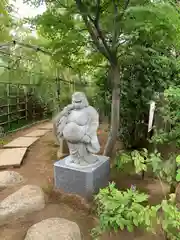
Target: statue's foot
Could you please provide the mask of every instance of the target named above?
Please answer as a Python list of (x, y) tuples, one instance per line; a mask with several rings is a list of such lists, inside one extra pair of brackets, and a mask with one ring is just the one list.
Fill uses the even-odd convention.
[(80, 164), (80, 161), (77, 159), (78, 160), (74, 160), (73, 163), (76, 164)]
[(70, 163), (79, 164), (80, 164), (80, 163), (79, 159), (71, 156), (71, 158)]
[(90, 164), (88, 163), (82, 159), (74, 159), (70, 162), (80, 166), (85, 166)]
[(79, 158), (74, 156), (71, 156), (69, 162), (70, 163), (77, 164), (75, 165), (85, 166), (93, 164), (98, 161), (98, 157), (95, 155), (89, 154), (84, 157)]
[(95, 155), (89, 154), (91, 155), (86, 156), (86, 159), (85, 159), (88, 164), (92, 164), (96, 162), (98, 159), (99, 158)]

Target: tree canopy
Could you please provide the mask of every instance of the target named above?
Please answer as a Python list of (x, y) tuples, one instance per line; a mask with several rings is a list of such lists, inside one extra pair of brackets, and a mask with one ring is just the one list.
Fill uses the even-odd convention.
[[(59, 72), (61, 76), (78, 83), (88, 81), (91, 87), (88, 90), (93, 98), (94, 102), (98, 102), (101, 109), (105, 110), (108, 115), (111, 111), (111, 129), (110, 136), (105, 153), (110, 156), (118, 133), (127, 146), (137, 145), (139, 141), (147, 138), (148, 105), (149, 101), (153, 98), (155, 93), (163, 91), (171, 84), (179, 85), (179, 76), (180, 16), (177, 4), (173, 1), (127, 0), (120, 1), (114, 0), (64, 0), (60, 1), (56, 0), (33, 0), (25, 2), (37, 7), (42, 4), (46, 3), (46, 11), (33, 19), (25, 19), (20, 23), (16, 29), (16, 37), (27, 43), (38, 45), (51, 53), (49, 57), (35, 52), (32, 56), (32, 52), (29, 49), (19, 53), (29, 55), (40, 62), (42, 70), (46, 76), (52, 76), (52, 72)], [(29, 33), (22, 34), (22, 32), (31, 31), (30, 28), (23, 29), (23, 24), (28, 22), (30, 27), (36, 30), (37, 38), (32, 37)], [(38, 64), (28, 64), (28, 69), (33, 70), (41, 68)]]

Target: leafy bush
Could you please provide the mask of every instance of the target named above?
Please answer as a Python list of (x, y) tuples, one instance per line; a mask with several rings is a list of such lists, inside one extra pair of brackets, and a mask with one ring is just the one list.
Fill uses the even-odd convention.
[(177, 147), (178, 149), (180, 145), (180, 113), (179, 109), (180, 101), (180, 88), (176, 86), (177, 87), (170, 87), (164, 91), (163, 97), (162, 95), (161, 97), (161, 103), (158, 108), (159, 114), (162, 119), (162, 127), (158, 129), (156, 126), (156, 131), (154, 136), (151, 138), (151, 142), (155, 144), (155, 145), (160, 144), (164, 144), (173, 146), (173, 152), (172, 149), (169, 155), (169, 159), (163, 163), (161, 165), (159, 169), (159, 170), (155, 172), (160, 176), (160, 178), (167, 181), (171, 186), (171, 193), (175, 192), (176, 191), (177, 183), (180, 179), (179, 172), (180, 170), (178, 169), (179, 165), (179, 157), (176, 158)]
[(169, 88), (165, 90), (161, 100), (159, 98), (159, 101), (164, 101), (159, 106), (157, 110), (159, 114), (163, 121), (162, 128), (158, 129), (156, 129), (155, 135), (151, 138), (151, 142), (155, 144), (165, 144), (163, 143), (169, 144), (173, 142), (178, 148), (180, 145), (180, 113), (179, 109), (180, 103), (180, 88), (178, 87), (169, 87)]
[(116, 168), (118, 169), (122, 169), (126, 164), (131, 163), (133, 164), (135, 171), (137, 174), (142, 172), (142, 171), (146, 172), (148, 170), (148, 166), (151, 166), (152, 164), (153, 171), (157, 171), (157, 170), (159, 167), (159, 163), (161, 163), (160, 154), (157, 152), (151, 153), (149, 154), (147, 149), (144, 148), (140, 150), (135, 150), (127, 152), (122, 152), (124, 153), (117, 154), (116, 159)]
[(106, 231), (115, 231), (127, 229), (130, 233), (137, 227), (155, 234), (159, 228), (157, 228), (159, 225), (165, 236), (166, 240), (176, 240), (180, 239), (180, 214), (179, 210), (174, 203), (175, 201), (175, 194), (170, 194), (170, 200), (163, 200), (159, 205), (153, 206), (147, 205), (148, 195), (143, 193), (139, 193), (133, 185), (131, 189), (127, 189), (127, 191), (120, 191), (115, 188), (115, 184), (111, 183), (107, 188), (101, 189), (99, 193), (96, 195), (95, 200), (97, 204), (97, 212), (99, 219), (99, 224), (96, 228), (92, 229), (92, 237), (97, 240), (102, 233)]
[(173, 193), (176, 191), (177, 183), (180, 179), (180, 169), (177, 168), (180, 166), (180, 158), (179, 156), (175, 157), (175, 154), (171, 154), (168, 160), (163, 160), (160, 153), (156, 150), (152, 153), (148, 153), (148, 150), (144, 148), (145, 149), (139, 150), (135, 150), (118, 154), (117, 154), (116, 158), (116, 162), (115, 166), (118, 170), (122, 170), (125, 165), (129, 164), (133, 165), (135, 172), (138, 174), (142, 172), (146, 172), (151, 169), (155, 175), (156, 176), (171, 185), (171, 193)]
[(179, 182), (180, 182), (180, 155), (178, 155), (176, 159), (177, 166), (178, 168), (176, 174), (176, 181)]
[(162, 217), (159, 222), (160, 223), (165, 234), (167, 240), (176, 240), (180, 239), (180, 212), (178, 208), (171, 202), (166, 200), (163, 200), (161, 204), (162, 210)]
[(115, 231), (122, 230), (126, 228), (129, 232), (133, 231), (135, 227), (140, 227), (149, 231), (154, 232), (154, 220), (156, 219), (156, 215), (159, 208), (159, 206), (144, 206), (148, 199), (148, 195), (143, 193), (139, 193), (134, 187), (125, 191), (120, 191), (115, 188), (115, 184), (111, 183), (107, 188), (101, 189), (98, 195), (96, 195), (95, 200), (97, 204), (97, 213), (100, 219), (100, 223), (98, 227), (92, 230), (92, 235), (96, 240), (99, 235), (105, 231), (109, 231), (113, 230)]

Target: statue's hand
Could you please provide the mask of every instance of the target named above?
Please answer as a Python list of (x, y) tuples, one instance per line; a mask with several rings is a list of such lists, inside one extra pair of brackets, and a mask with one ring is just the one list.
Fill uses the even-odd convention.
[(70, 104), (66, 106), (63, 110), (65, 113), (65, 115), (68, 115), (70, 111), (74, 109), (74, 105), (72, 104)]
[(65, 107), (69, 110), (73, 110), (74, 109), (74, 105), (72, 104), (70, 104)]
[(82, 139), (82, 142), (87, 143), (87, 144), (90, 143), (91, 139), (88, 135), (84, 135)]

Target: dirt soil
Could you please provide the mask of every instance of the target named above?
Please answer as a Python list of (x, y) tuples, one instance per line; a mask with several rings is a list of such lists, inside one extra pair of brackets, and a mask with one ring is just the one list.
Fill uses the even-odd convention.
[[(89, 203), (77, 196), (53, 191), (53, 163), (56, 159), (57, 147), (55, 144), (54, 138), (52, 132), (49, 132), (30, 147), (21, 167), (14, 169), (18, 172), (23, 175), (26, 180), (25, 184), (33, 184), (41, 186), (46, 194), (46, 207), (42, 210), (40, 212), (34, 213), (18, 220), (10, 222), (6, 225), (0, 228), (0, 240), (23, 240), (29, 227), (38, 222), (44, 219), (52, 217), (61, 217), (76, 222), (79, 226), (82, 233), (82, 240), (88, 240), (92, 239), (90, 236), (90, 230), (97, 224), (97, 220), (91, 209), (91, 203)], [(147, 178), (143, 181), (136, 176), (126, 176), (119, 174), (119, 177), (112, 175), (112, 180), (116, 181), (119, 188), (122, 189), (129, 187), (134, 184), (139, 188), (148, 192), (151, 196), (150, 203), (158, 203), (163, 197), (163, 195), (160, 184), (158, 181)], [(140, 231), (134, 231), (132, 234), (125, 231), (122, 231), (115, 234), (110, 235), (106, 233), (102, 236), (101, 240), (159, 240), (164, 238), (158, 236), (153, 236), (150, 234), (144, 233)], [(22, 130), (5, 138), (9, 141), (20, 136), (22, 136), (37, 128), (37, 125), (28, 129)], [(20, 186), (10, 188), (0, 191), (0, 201), (16, 190), (20, 188)], [(101, 126), (102, 130), (99, 138), (103, 150), (107, 137), (106, 126)], [(121, 143), (116, 148), (122, 148)]]

